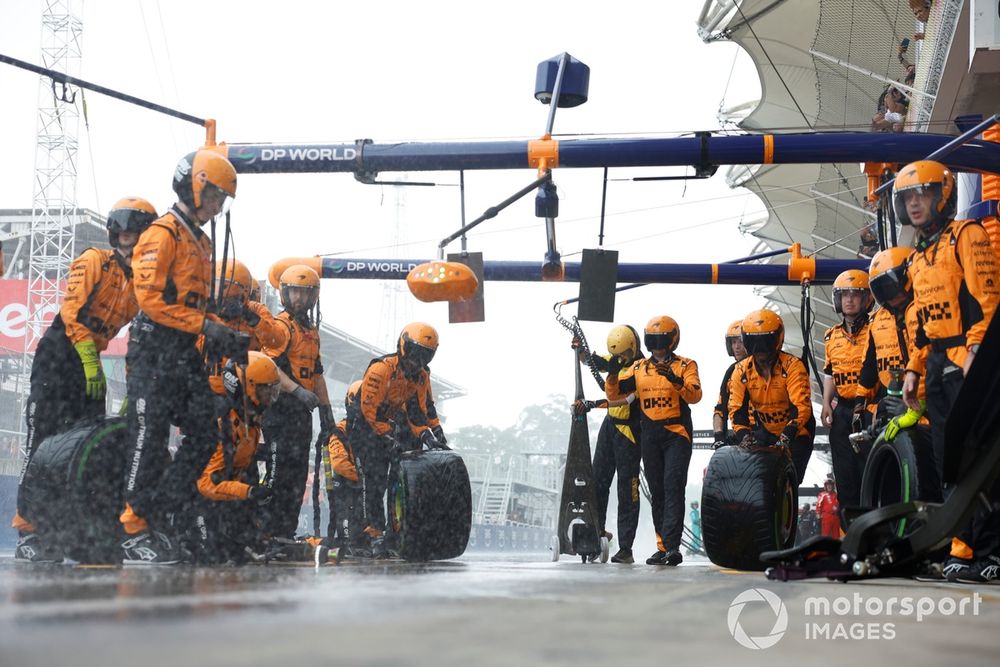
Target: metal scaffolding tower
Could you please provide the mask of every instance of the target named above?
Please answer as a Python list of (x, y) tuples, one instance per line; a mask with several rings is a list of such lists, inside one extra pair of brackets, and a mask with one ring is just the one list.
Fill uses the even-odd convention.
[[(52, 315), (59, 307), (62, 281), (66, 279), (70, 263), (74, 257), (74, 227), (77, 221), (76, 196), (78, 137), (81, 100), (77, 98), (79, 90), (69, 85), (56, 83), (44, 76), (39, 78), (38, 115), (28, 270), (28, 318), (19, 394), (19, 407), (23, 407), (29, 389), (28, 382), (34, 348)], [(81, 68), (82, 0), (45, 0), (41, 21), (41, 66), (79, 78)]]

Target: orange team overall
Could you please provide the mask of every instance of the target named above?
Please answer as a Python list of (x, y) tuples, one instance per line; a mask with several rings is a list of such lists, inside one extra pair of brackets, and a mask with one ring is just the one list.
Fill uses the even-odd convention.
[(730, 439), (728, 430), (729, 420), (729, 409), (730, 381), (737, 364), (747, 356), (746, 350), (743, 345), (741, 332), (742, 320), (736, 320), (729, 325), (725, 337), (725, 346), (728, 355), (734, 358), (734, 362), (725, 371), (720, 387), (720, 393), (713, 414), (713, 432), (714, 440), (713, 447), (716, 449), (728, 443)]
[[(863, 411), (864, 399), (858, 400), (858, 378), (862, 365), (865, 345), (869, 335), (869, 312), (872, 302), (867, 271), (853, 269), (842, 272), (835, 280), (832, 289), (835, 311), (843, 317), (842, 322), (827, 330), (824, 337), (826, 362), (824, 370), (822, 422), (830, 428), (829, 438), (833, 469), (841, 505), (848, 507), (860, 506), (861, 481), (865, 463), (871, 447), (869, 442), (857, 446), (850, 441), (856, 413), (861, 419), (868, 415)], [(836, 408), (831, 404), (836, 398)]]
[[(944, 463), (947, 445), (945, 435), (947, 420), (1000, 301), (1000, 277), (995, 250), (983, 225), (975, 221), (954, 219), (957, 207), (957, 186), (955, 177), (949, 168), (938, 162), (923, 160), (906, 165), (898, 172), (893, 189), (893, 207), (898, 223), (915, 227), (915, 251), (909, 261), (908, 274), (912, 283), (918, 323), (914, 350), (908, 362), (903, 388), (903, 399), (912, 410), (920, 410), (919, 385), (922, 376), (926, 389), (926, 406), (930, 418), (933, 448), (939, 474), (944, 481)], [(949, 579), (972, 583), (986, 583), (1000, 580), (1000, 512), (977, 505), (974, 516), (959, 534), (960, 543), (953, 544), (952, 559), (944, 567)], [(1000, 483), (987, 492), (992, 508), (1000, 505)]]
[(679, 326), (668, 315), (650, 319), (644, 330), (644, 342), (652, 357), (633, 363), (631, 379), (619, 383), (617, 358), (612, 358), (606, 382), (607, 399), (614, 401), (635, 392), (636, 398), (632, 404), (641, 410), (640, 440), (643, 465), (649, 488), (654, 525), (663, 547), (646, 560), (647, 564), (676, 566), (684, 559), (679, 550), (685, 512), (685, 490), (691, 453), (692, 424), (689, 405), (701, 401), (702, 393), (696, 361), (674, 354), (680, 339)]
[[(133, 255), (134, 288), (140, 311), (130, 329), (127, 376), (129, 441), (124, 469), (126, 507), (120, 518), (128, 538), (122, 544), (125, 564), (173, 564), (187, 559), (172, 520), (189, 502), (194, 484), (218, 445), (216, 421), (204, 358), (195, 345), (200, 334), (204, 334), (208, 344), (239, 353), (240, 346), (245, 353), (246, 337), (206, 315), (212, 267), (212, 242), (200, 227), (221, 213), (236, 191), (236, 172), (227, 159), (214, 151), (200, 150), (182, 157), (174, 171), (173, 186), (179, 199), (170, 211), (151, 224), (140, 238)], [(180, 426), (185, 440), (172, 460), (167, 447), (171, 423)]]
[[(922, 412), (908, 409), (902, 399), (902, 377), (912, 351), (917, 328), (917, 315), (912, 296), (912, 285), (907, 275), (907, 264), (913, 248), (893, 247), (877, 253), (872, 259), (869, 271), (870, 289), (880, 307), (873, 313), (858, 383), (858, 392), (870, 400), (877, 400), (877, 416), (883, 422), (888, 422), (882, 437), (887, 442), (894, 440), (901, 428), (906, 428), (917, 459), (919, 471), (919, 500), (931, 502), (943, 502), (943, 489), (934, 459), (929, 422)], [(925, 402), (925, 385), (921, 381), (918, 392), (919, 401)]]
[[(226, 326), (249, 336), (249, 350), (258, 351), (264, 348), (279, 349), (287, 345), (289, 334), (288, 326), (273, 316), (264, 304), (253, 300), (251, 296), (257, 283), (248, 269), (240, 260), (229, 258), (224, 269), (221, 263), (216, 267), (216, 286), (220, 297), (216, 314)], [(208, 350), (209, 372), (209, 383), (216, 394), (223, 394), (221, 371), (228, 360), (222, 350)], [(204, 352), (204, 336), (199, 339), (199, 348)]]
[(60, 311), (38, 343), (32, 363), (30, 389), (26, 410), (26, 452), (19, 477), (17, 511), (11, 526), (20, 531), (15, 558), (35, 561), (63, 559), (35, 531), (22, 498), (25, 488), (32, 483), (26, 476), (31, 459), (39, 444), (51, 435), (64, 430), (83, 417), (105, 415), (106, 383), (100, 357), (110, 341), (136, 314), (138, 307), (132, 287), (131, 256), (139, 236), (158, 215), (148, 200), (127, 196), (117, 202), (108, 214), (107, 227), (110, 250), (88, 248), (72, 263)]
[(259, 508), (269, 502), (272, 494), (269, 488), (258, 483), (259, 477), (254, 460), (261, 434), (260, 419), (280, 392), (280, 380), (277, 367), (267, 355), (251, 350), (246, 368), (229, 361), (220, 375), (223, 385), (222, 395), (217, 396), (218, 421), (221, 441), (197, 482), (198, 495), (191, 530), (198, 537), (196, 559), (203, 563), (241, 562), (246, 559), (246, 548), (256, 551), (263, 542), (258, 525)]
[[(341, 419), (335, 426), (326, 444), (327, 474), (327, 489), (330, 512), (327, 535), (330, 545), (352, 550), (365, 549), (367, 540), (371, 532), (365, 534), (363, 495), (355, 455), (347, 436), (348, 424), (347, 419)], [(352, 404), (360, 401), (362, 380), (358, 380), (350, 385), (345, 396), (345, 406), (349, 412), (356, 411)]]
[(743, 342), (749, 356), (738, 364), (731, 379), (729, 409), (737, 439), (742, 441), (749, 435), (766, 446), (781, 443), (789, 447), (800, 485), (813, 450), (814, 427), (808, 374), (801, 360), (781, 350), (784, 338), (784, 330), (782, 318), (773, 311), (762, 309), (750, 313), (744, 318), (741, 329)]
[(319, 304), (320, 278), (313, 269), (304, 265), (291, 265), (280, 274), (279, 283), (283, 311), (275, 319), (288, 330), (287, 343), (278, 347), (264, 346), (263, 351), (275, 360), (281, 375), (283, 392), (264, 418), (264, 433), (267, 446), (267, 484), (275, 496), (263, 513), (265, 531), (273, 537), (294, 538), (296, 534), (309, 471), (309, 453), (312, 446), (312, 409), (319, 407), (321, 434), (328, 434), (334, 423), (321, 360), (319, 326)]
[(362, 380), (360, 401), (349, 403), (347, 437), (357, 456), (357, 467), (362, 487), (366, 525), (371, 529), (373, 553), (380, 556), (384, 549), (385, 509), (383, 498), (387, 487), (389, 466), (396, 447), (425, 446), (429, 448), (448, 448), (434, 407), (428, 366), (438, 347), (439, 340), (436, 330), (428, 324), (417, 322), (405, 326), (398, 339), (397, 352), (374, 360), (369, 365)]

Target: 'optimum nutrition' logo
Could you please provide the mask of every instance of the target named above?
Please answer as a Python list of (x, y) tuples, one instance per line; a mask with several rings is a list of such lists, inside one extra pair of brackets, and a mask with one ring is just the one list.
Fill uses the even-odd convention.
[[(777, 643), (783, 636), (787, 629), (788, 623), (787, 609), (781, 599), (774, 593), (765, 589), (753, 588), (744, 591), (735, 597), (730, 605), (727, 618), (729, 630), (734, 639), (741, 645), (747, 648), (757, 650), (769, 648)], [(762, 602), (768, 605), (775, 618), (773, 626), (768, 634), (759, 636), (749, 636), (740, 624), (740, 616), (747, 603)]]

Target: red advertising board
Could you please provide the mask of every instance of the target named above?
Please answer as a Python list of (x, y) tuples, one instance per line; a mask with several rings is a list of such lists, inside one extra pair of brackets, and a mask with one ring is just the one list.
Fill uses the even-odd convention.
[[(28, 280), (4, 280), (0, 279), (0, 356), (11, 356), (24, 354), (27, 336), (28, 306)], [(124, 357), (127, 349), (127, 326), (110, 343), (103, 356), (110, 357)], [(43, 316), (46, 323), (50, 322), (58, 310), (54, 309)]]

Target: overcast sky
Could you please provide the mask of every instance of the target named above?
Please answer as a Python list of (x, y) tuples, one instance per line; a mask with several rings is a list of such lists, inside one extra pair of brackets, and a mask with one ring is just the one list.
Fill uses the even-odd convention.
[[(566, 50), (591, 67), (590, 102), (578, 108), (558, 110), (556, 134), (665, 134), (717, 128), (719, 102), (738, 103), (759, 96), (756, 72), (734, 44), (702, 44), (694, 26), (702, 1), (625, 3), (612, 13), (605, 2), (402, 3), (139, 1), (91, 0), (85, 3), (81, 78), (217, 121), (220, 142), (324, 142), (536, 138), (544, 132), (548, 109), (532, 98), (536, 64)], [(443, 340), (432, 371), (466, 388), (469, 397), (445, 405), (451, 427), (475, 423), (509, 427), (524, 406), (574, 389), (568, 334), (553, 320), (552, 303), (578, 294), (577, 284), (487, 283), (485, 324), (448, 325), (446, 304), (421, 304), (404, 293), (371, 281), (326, 281), (322, 288), (325, 319), (352, 334), (384, 346), (410, 318), (436, 325)], [(456, 187), (400, 188), (360, 185), (348, 174), (241, 176), (233, 216), (237, 255), (261, 278), (276, 258), (334, 252), (343, 257), (433, 258), (438, 240), (460, 227), (459, 193)], [(708, 181), (609, 184), (605, 247), (620, 251), (620, 262), (718, 262), (748, 254), (755, 242), (737, 228), (763, 210), (754, 196), (727, 188), (721, 172)], [(145, 196), (162, 212), (172, 203), (171, 176), (179, 156), (200, 146), (205, 134), (198, 127), (89, 92), (86, 125), (80, 125), (78, 204), (104, 212), (121, 195)], [(640, 328), (653, 316), (667, 314), (678, 320), (682, 331), (678, 353), (698, 360), (706, 397), (694, 409), (695, 428), (708, 428), (718, 385), (727, 364), (722, 338), (728, 323), (764, 303), (749, 287), (666, 285), (640, 288), (619, 295), (616, 320)], [(0, 68), (0, 147), (0, 208), (31, 207), (38, 77), (2, 64)], [(602, 170), (557, 169), (554, 177), (561, 197), (557, 239), (566, 261), (578, 261), (581, 248), (597, 247)], [(487, 260), (542, 260), (545, 247), (544, 221), (535, 218), (532, 195), (470, 233), (469, 250), (484, 252)], [(0, 0), (0, 53), (40, 64), (41, 3), (36, 0)], [(534, 171), (467, 172), (467, 216), (470, 220), (535, 178)], [(594, 347), (602, 351), (609, 324), (591, 322), (584, 327)], [(680, 173), (678, 169), (612, 170), (611, 178)], [(456, 173), (408, 174), (408, 178), (456, 185)], [(600, 395), (591, 380), (587, 395)]]

